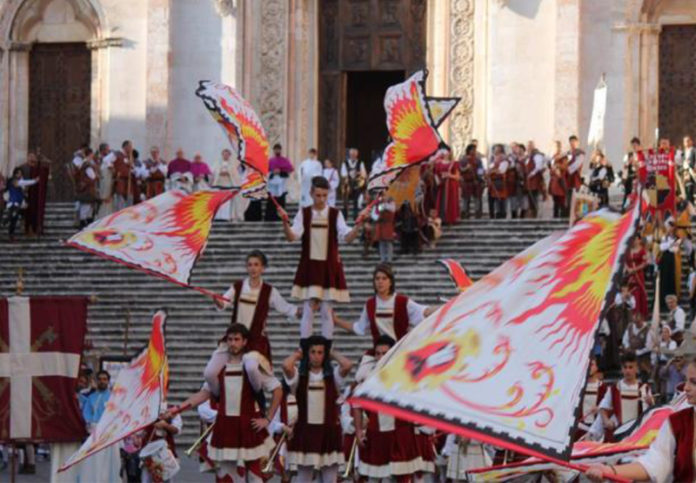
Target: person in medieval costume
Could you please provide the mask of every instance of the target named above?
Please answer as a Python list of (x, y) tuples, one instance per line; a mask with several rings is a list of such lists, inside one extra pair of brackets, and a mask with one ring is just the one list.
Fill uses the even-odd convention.
[[(231, 157), (232, 153), (230, 149), (224, 148), (221, 153), (221, 159), (214, 170), (214, 174), (212, 184), (213, 188), (226, 189), (230, 189), (235, 186), (239, 187), (241, 183), (238, 172), (234, 169)], [(214, 219), (230, 221), (233, 217), (233, 204), (236, 198), (241, 197), (240, 195), (236, 195), (232, 200), (228, 201), (221, 205), (215, 215)]]
[(298, 171), (298, 175), (300, 183), (300, 204), (302, 208), (313, 205), (311, 193), (312, 179), (317, 176), (323, 176), (323, 168), (321, 163), (317, 158), (317, 151), (314, 147), (308, 150), (308, 157), (301, 162)]
[(287, 213), (281, 208), (279, 213), (283, 222), (284, 233), (288, 241), (302, 240), (302, 250), (292, 289), (292, 298), (304, 301), (301, 329), (301, 338), (306, 338), (313, 334), (312, 320), (314, 311), (310, 308), (310, 300), (314, 299), (320, 302), (321, 334), (329, 340), (333, 339), (333, 325), (330, 309), (331, 302), (349, 302), (350, 300), (338, 248), (339, 242), (349, 243), (358, 237), (364, 213), (359, 216), (353, 228), (349, 228), (339, 210), (328, 206), (327, 201), (330, 185), (324, 177), (315, 177), (312, 181), (312, 190), (313, 205), (299, 210), (291, 224)]
[(147, 169), (146, 188), (145, 190), (147, 199), (150, 199), (161, 194), (165, 191), (165, 183), (168, 167), (167, 163), (160, 155), (160, 150), (156, 145), (150, 148), (150, 156), (145, 162), (145, 168)]
[(471, 205), (474, 204), (474, 214), (477, 219), (481, 217), (482, 211), (482, 203), (483, 179), (485, 171), (481, 160), (477, 157), (475, 145), (470, 144), (466, 147), (465, 154), (459, 161), (459, 165), (462, 195), (464, 202), (464, 207), (462, 213), (463, 219), (468, 219), (471, 214)]
[(631, 352), (635, 354), (638, 362), (639, 374), (643, 380), (647, 379), (652, 373), (652, 348), (657, 342), (656, 340), (657, 334), (651, 330), (642, 315), (636, 313), (633, 320), (628, 326), (623, 334), (622, 343), (623, 350), (627, 353)]
[(133, 162), (133, 147), (131, 142), (127, 140), (122, 143), (122, 150), (115, 153), (116, 157), (113, 163), (113, 207), (114, 211), (118, 211), (130, 205), (132, 200), (133, 186), (132, 172)]
[(446, 149), (442, 156), (439, 152), (434, 161), (434, 173), (438, 184), (436, 208), (442, 220), (445, 225), (454, 224), (459, 219), (460, 213), (459, 196), (460, 192), (459, 179), (460, 181), (459, 164), (453, 160), (449, 149)]
[(114, 187), (113, 178), (114, 162), (116, 159), (116, 154), (112, 151), (107, 143), (101, 143), (98, 148), (99, 168), (99, 206), (97, 218), (109, 215), (114, 212), (113, 197), (113, 191)]
[[(272, 375), (270, 363), (257, 351), (246, 352), (246, 347), (249, 340), (249, 331), (243, 324), (233, 323), (228, 327), (219, 347), (213, 354), (204, 371), (205, 383), (203, 389), (190, 397), (182, 404), (181, 408), (195, 407), (212, 397), (219, 399), (219, 408), (208, 446), (208, 457), (218, 465), (217, 477), (228, 478), (232, 481), (263, 482), (261, 459), (267, 458), (275, 445), (269, 433), (268, 428), (278, 409), (282, 395), (281, 383)], [(273, 396), (269, 408), (265, 407), (264, 393), (269, 393)], [(162, 414), (163, 420), (171, 416), (171, 412)]]
[(696, 149), (694, 146), (691, 136), (685, 136), (683, 139), (683, 148), (677, 152), (675, 162), (684, 187), (684, 195), (686, 200), (693, 203), (694, 199), (694, 189), (696, 185)]
[(629, 201), (634, 193), (634, 185), (638, 175), (639, 153), (642, 152), (640, 139), (636, 137), (631, 139), (631, 150), (624, 156), (622, 169), (620, 173), (621, 182), (624, 189), (624, 196), (622, 202), (621, 209), (626, 210), (629, 205)]
[(577, 190), (583, 185), (582, 171), (584, 167), (585, 159), (585, 152), (579, 148), (579, 140), (577, 136), (571, 135), (568, 140), (569, 141), (570, 149), (567, 154), (568, 162), (568, 170), (567, 203), (569, 204), (572, 197), (572, 192)]
[(661, 310), (666, 310), (666, 296), (672, 294), (678, 294), (677, 283), (677, 266), (680, 262), (681, 258), (681, 251), (682, 239), (676, 236), (673, 220), (672, 217), (665, 222), (666, 233), (659, 241), (659, 247), (658, 264), (660, 280)]
[(329, 183), (330, 189), (327, 203), (332, 207), (336, 207), (337, 195), (337, 191), (339, 187), (340, 183), (340, 176), (337, 169), (336, 169), (332, 160), (328, 158), (324, 160), (322, 174), (323, 177), (326, 178)]
[(621, 365), (622, 339), (626, 329), (634, 319), (634, 314), (636, 310), (636, 299), (632, 296), (628, 283), (621, 283), (619, 292), (615, 295), (613, 303), (608, 308), (606, 313), (607, 337), (604, 347), (602, 365), (604, 370), (618, 370)]
[(352, 204), (352, 215), (354, 219), (357, 217), (359, 202), (362, 193), (364, 189), (367, 177), (367, 171), (364, 163), (358, 157), (359, 153), (357, 149), (351, 148), (348, 152), (348, 157), (342, 164), (340, 168), (341, 182), (341, 189), (343, 201), (343, 211), (344, 217), (348, 217), (348, 206)]
[[(408, 421), (397, 419), (390, 415), (354, 408), (353, 413), (359, 450), (358, 474), (369, 481), (379, 481), (383, 479), (396, 478), (399, 482), (411, 478), (418, 478), (428, 467), (422, 456), (414, 424)], [(359, 384), (366, 379), (374, 369), (377, 363), (396, 343), (394, 339), (386, 335), (381, 335), (373, 344), (373, 354), (369, 354), (364, 357), (356, 374), (356, 380)]]
[(609, 188), (615, 179), (614, 172), (606, 157), (602, 151), (598, 150), (595, 153), (594, 162), (594, 166), (590, 174), (590, 179), (589, 186), (592, 193), (593, 193), (599, 198), (600, 202), (599, 206), (604, 207), (609, 205)]
[(529, 140), (527, 146), (527, 156), (524, 162), (524, 169), (525, 177), (523, 185), (528, 204), (527, 217), (532, 218), (537, 218), (540, 214), (540, 199), (546, 199), (546, 191), (544, 183), (545, 157), (536, 147), (533, 141)]
[(94, 219), (96, 205), (99, 199), (98, 184), (98, 169), (94, 161), (94, 154), (91, 148), (86, 148), (84, 160), (79, 169), (75, 171), (75, 185), (76, 199), (79, 203), (79, 223), (80, 229), (91, 223)]
[[(140, 439), (142, 443), (141, 452), (151, 442), (162, 440), (166, 442), (166, 446), (173, 456), (178, 459), (174, 437), (181, 432), (183, 425), (183, 420), (180, 414), (175, 414), (172, 418), (166, 419), (160, 419), (143, 430)], [(149, 471), (147, 465), (144, 465), (142, 473), (142, 483), (173, 483), (173, 478), (168, 479), (163, 481), (155, 476)], [(162, 401), (162, 410), (166, 410), (167, 406), (166, 401)]]
[[(283, 363), (284, 379), (297, 399), (298, 409), (298, 418), (294, 428), (293, 437), (288, 443), (288, 461), (291, 467), (296, 467), (298, 482), (312, 482), (314, 471), (319, 472), (319, 481), (326, 483), (337, 481), (338, 469), (345, 462), (342, 445), (342, 436), (339, 413), (338, 401), (345, 378), (352, 369), (352, 362), (335, 351), (328, 351), (328, 340), (321, 336), (311, 336), (306, 345), (308, 353), (305, 358), (301, 349), (290, 355)], [(300, 371), (296, 365), (303, 357), (308, 361), (306, 369)], [(329, 356), (339, 364), (332, 367), (327, 363)]]
[(645, 318), (649, 317), (647, 294), (645, 283), (645, 275), (644, 271), (648, 264), (648, 254), (643, 245), (642, 239), (640, 235), (636, 235), (633, 239), (629, 250), (625, 258), (624, 268), (630, 290), (636, 301), (636, 311), (641, 314)]
[[(655, 404), (649, 385), (640, 382), (638, 378), (638, 360), (634, 353), (629, 352), (622, 356), (622, 379), (608, 388), (599, 405), (601, 417), (601, 425), (604, 429), (605, 436), (604, 442), (614, 442), (613, 432), (616, 428), (625, 423), (636, 419), (651, 406)], [(590, 432), (597, 434), (599, 425), (593, 425)]]
[(569, 191), (568, 186), (568, 156), (560, 152), (560, 141), (556, 141), (557, 152), (551, 160), (550, 171), (549, 192), (553, 200), (553, 214), (554, 218), (567, 217), (569, 212), (568, 206), (570, 201), (568, 197)]
[(404, 337), (412, 326), (416, 325), (437, 309), (420, 305), (408, 297), (395, 291), (395, 278), (392, 267), (387, 264), (379, 264), (373, 272), (373, 286), (376, 294), (369, 298), (364, 306), (359, 320), (354, 323), (347, 322), (334, 313), (334, 323), (349, 332), (364, 336), (370, 334), (374, 345), (381, 336), (386, 335), (397, 341)]
[(500, 218), (504, 219), (507, 215), (506, 211), (508, 193), (507, 192), (506, 177), (509, 165), (503, 146), (499, 144), (493, 147), (493, 155), (490, 162), (487, 174), (489, 203), (489, 214), (491, 218)]
[(607, 388), (603, 381), (603, 376), (599, 369), (596, 357), (591, 357), (587, 380), (581, 404), (581, 416), (579, 420), (574, 439), (577, 440), (586, 434), (592, 426), (599, 413), (599, 404), (603, 398)]
[(505, 178), (506, 190), (508, 194), (508, 198), (511, 217), (514, 219), (523, 217), (526, 209), (524, 190), (524, 160), (526, 147), (519, 143), (511, 143), (511, 151), (508, 157), (508, 167)]
[(27, 162), (21, 166), (24, 179), (37, 179), (37, 183), (27, 188), (27, 207), (25, 213), (25, 231), (28, 236), (40, 236), (43, 232), (43, 224), (47, 192), (47, 188), (50, 171), (48, 163), (41, 163), (39, 157), (33, 152), (27, 153)]
[(591, 466), (586, 470), (586, 475), (595, 481), (602, 481), (605, 475), (621, 477), (628, 480), (662, 482), (693, 482), (696, 478), (696, 466), (694, 458), (694, 405), (696, 405), (696, 362), (691, 361), (687, 367), (684, 389), (689, 406), (672, 414), (662, 425), (656, 438), (649, 447), (648, 451), (629, 464), (613, 465), (600, 464)]
[(220, 310), (232, 307), (232, 323), (238, 323), (244, 325), (249, 331), (247, 350), (260, 352), (271, 362), (271, 347), (266, 333), (267, 317), (271, 308), (289, 318), (295, 318), (299, 316), (299, 308), (285, 301), (277, 289), (263, 281), (262, 276), (268, 264), (267, 256), (259, 250), (254, 250), (246, 256), (246, 265), (248, 277), (233, 284), (223, 296), (225, 300), (218, 298), (214, 298), (215, 303)]

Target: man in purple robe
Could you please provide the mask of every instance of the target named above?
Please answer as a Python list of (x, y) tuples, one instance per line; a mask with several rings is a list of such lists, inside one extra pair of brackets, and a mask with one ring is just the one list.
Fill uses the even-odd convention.
[[(282, 156), (282, 146), (276, 143), (273, 148), (274, 156), (269, 159), (269, 176), (268, 187), (269, 195), (273, 196), (277, 201), (279, 205), (285, 208), (287, 191), (287, 180), (289, 176), (294, 170), (292, 163), (288, 158)], [(268, 199), (266, 203), (265, 220), (270, 221), (276, 221), (280, 220), (276, 207), (272, 200)]]

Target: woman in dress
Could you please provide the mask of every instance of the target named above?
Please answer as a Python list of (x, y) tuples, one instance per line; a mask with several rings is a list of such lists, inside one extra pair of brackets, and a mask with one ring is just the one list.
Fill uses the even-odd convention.
[(453, 224), (458, 220), (460, 215), (459, 196), (459, 183), (460, 175), (458, 163), (453, 160), (449, 150), (444, 157), (439, 157), (435, 160), (434, 167), (434, 174), (439, 180), (437, 191), (437, 209), (444, 224)]
[(636, 311), (642, 315), (646, 320), (649, 317), (647, 295), (645, 285), (645, 279), (644, 270), (648, 264), (648, 253), (644, 247), (640, 235), (636, 235), (633, 240), (625, 261), (625, 271), (629, 288), (636, 302)]
[[(213, 185), (215, 188), (228, 189), (236, 185), (233, 180), (233, 169), (231, 155), (231, 151), (225, 148), (222, 152), (222, 158), (214, 172)], [(230, 221), (232, 218), (232, 205), (234, 198), (232, 200), (228, 201), (219, 208), (215, 216), (215, 219)], [(238, 182), (236, 186), (240, 186)]]

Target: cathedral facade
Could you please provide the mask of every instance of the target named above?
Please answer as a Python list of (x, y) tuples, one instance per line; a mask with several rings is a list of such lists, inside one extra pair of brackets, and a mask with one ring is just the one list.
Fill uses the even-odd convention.
[(213, 166), (227, 142), (194, 93), (199, 80), (219, 80), (240, 90), (260, 115), (271, 143), (279, 142), (295, 164), (302, 160), (309, 147), (318, 147), (320, 155), (340, 162), (349, 146), (357, 146), (368, 163), (387, 141), (381, 99), (388, 85), (401, 81), (417, 69), (427, 68), (429, 95), (461, 97), (461, 102), (440, 131), (458, 154), (473, 137), (483, 146), (533, 139), (546, 152), (553, 141), (576, 133), (585, 144), (591, 118), (595, 85), (603, 75), (608, 88), (603, 149), (617, 166), (632, 135), (652, 145), (656, 129), (677, 143), (684, 134), (696, 134), (694, 115), (696, 83), (692, 60), (696, 38), (696, 1), (681, 0), (0, 0), (0, 171), (4, 173), (24, 161), (28, 150), (40, 150), (54, 165), (54, 181), (65, 186), (53, 192), (56, 199), (69, 199), (70, 188), (62, 167), (81, 143), (109, 142), (113, 149), (129, 138), (146, 157), (150, 146), (159, 146), (168, 159), (181, 147), (189, 158), (197, 151)]

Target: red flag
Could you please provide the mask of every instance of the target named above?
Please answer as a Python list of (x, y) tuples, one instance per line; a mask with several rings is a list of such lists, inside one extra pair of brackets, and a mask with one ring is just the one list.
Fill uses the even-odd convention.
[(657, 211), (664, 213), (669, 212), (676, 215), (676, 187), (675, 156), (674, 147), (668, 150), (662, 149), (655, 150), (651, 149), (647, 150), (647, 157), (645, 152), (638, 152), (639, 168), (639, 179), (646, 192), (649, 199), (648, 209), (652, 215)]
[(466, 272), (466, 271), (459, 262), (454, 259), (441, 259), (437, 261), (442, 264), (446, 268), (451, 279), (459, 292), (463, 292), (473, 284), (473, 282)]
[(86, 435), (85, 426), (77, 400), (76, 387), (86, 328), (87, 299), (83, 297), (12, 297), (8, 299), (0, 299), (0, 442), (27, 440), (38, 442), (60, 442), (81, 441)]

